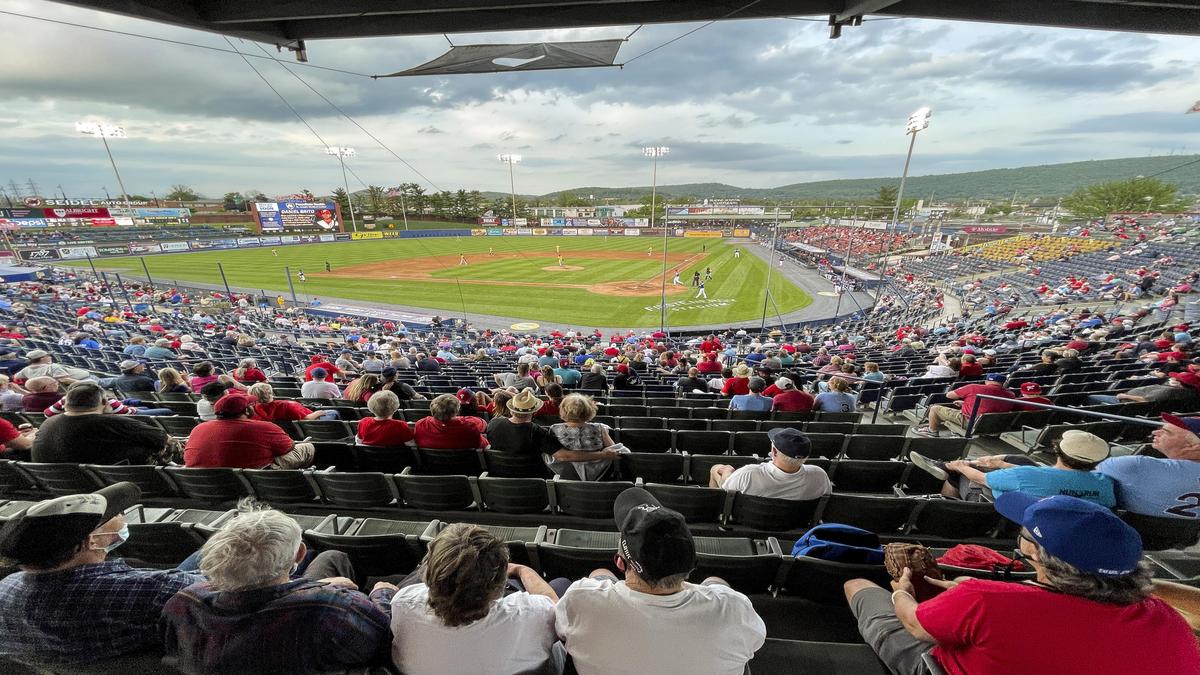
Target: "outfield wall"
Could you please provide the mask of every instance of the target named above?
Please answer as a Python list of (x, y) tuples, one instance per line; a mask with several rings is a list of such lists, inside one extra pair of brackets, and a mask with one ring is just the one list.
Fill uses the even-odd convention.
[[(409, 239), (443, 237), (546, 236), (637, 236), (664, 237), (664, 229), (643, 227), (577, 228), (572, 227), (484, 228), (456, 228), (456, 229), (364, 231), (351, 233), (266, 235), (157, 242), (143, 240), (125, 242), (74, 240), (69, 245), (26, 247), (17, 247), (17, 252), (24, 261), (42, 263), (63, 260), (152, 255), (198, 251), (286, 246), (318, 243), (386, 239)], [(696, 238), (749, 237), (751, 232), (748, 228), (703, 229), (671, 228), (665, 234), (672, 237)]]

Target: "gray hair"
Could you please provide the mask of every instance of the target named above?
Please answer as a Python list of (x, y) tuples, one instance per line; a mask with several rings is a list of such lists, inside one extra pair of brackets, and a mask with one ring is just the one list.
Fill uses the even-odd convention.
[(264, 382), (259, 382), (249, 387), (246, 393), (257, 400), (258, 402), (265, 403), (270, 401), (274, 398), (274, 394), (272, 386)]
[(384, 418), (391, 417), (399, 408), (400, 403), (397, 395), (393, 392), (389, 390), (382, 390), (375, 393), (368, 399), (367, 406), (368, 410), (377, 417)]
[(806, 458), (794, 458), (776, 450), (775, 455), (775, 463), (781, 468), (788, 471), (799, 471), (805, 463)]
[(1065, 594), (1081, 597), (1096, 602), (1122, 606), (1131, 605), (1146, 599), (1151, 594), (1152, 572), (1147, 563), (1141, 561), (1135, 570), (1129, 574), (1117, 577), (1099, 576), (1079, 569), (1047, 552), (1045, 548), (1037, 544), (1038, 562), (1043, 569), (1047, 580), (1053, 588)]
[(297, 552), (301, 545), (302, 530), (294, 520), (282, 512), (272, 509), (246, 510), (231, 520), (202, 545), (200, 571), (208, 578), (213, 589), (219, 591), (241, 591), (267, 586), (293, 569)]
[(591, 368), (590, 372), (598, 374), (604, 373), (604, 366), (598, 363), (594, 363)]

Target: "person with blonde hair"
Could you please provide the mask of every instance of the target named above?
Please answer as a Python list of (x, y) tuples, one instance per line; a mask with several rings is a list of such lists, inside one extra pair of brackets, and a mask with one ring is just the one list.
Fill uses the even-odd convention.
[(379, 375), (371, 374), (363, 374), (348, 385), (343, 393), (343, 398), (353, 401), (364, 402), (368, 401), (373, 394), (380, 386), (382, 381)]
[(330, 420), (338, 420), (339, 415), (336, 409), (326, 409), (314, 411), (295, 401), (275, 399), (273, 388), (265, 382), (260, 382), (249, 387), (246, 393), (256, 401), (253, 407), (255, 418), (268, 421)]
[(572, 394), (563, 398), (559, 408), (559, 415), (563, 421), (550, 427), (551, 432), (563, 448), (550, 455), (547, 460), (548, 467), (563, 479), (598, 480), (610, 471), (619, 454), (612, 446), (616, 446), (609, 433), (609, 426), (591, 421), (598, 411), (592, 397)]
[(159, 385), (158, 388), (158, 393), (191, 393), (191, 388), (187, 383), (183, 376), (179, 371), (172, 367), (161, 368), (157, 373)]
[(454, 394), (442, 394), (433, 399), (430, 404), (430, 415), (416, 422), (414, 426), (415, 441), (418, 447), (436, 449), (465, 449), (488, 448), (488, 440), (483, 435), (486, 425), (482, 418), (471, 416), (461, 416), (461, 403)]
[(266, 375), (262, 370), (258, 368), (256, 360), (252, 358), (247, 358), (240, 361), (238, 366), (231, 374), (234, 380), (243, 385), (250, 385), (261, 382), (265, 383), (267, 379)]
[(403, 445), (413, 445), (414, 432), (404, 420), (394, 419), (393, 415), (399, 408), (400, 400), (392, 391), (384, 390), (374, 393), (367, 402), (367, 406), (373, 416), (359, 421), (356, 433), (356, 442), (361, 445), (367, 445), (383, 447), (395, 447)]
[(376, 584), (369, 596), (357, 590), (352, 563), (345, 553), (327, 550), (312, 558), (300, 576), (292, 576), (309, 555), (298, 523), (280, 510), (249, 510), (236, 516), (206, 541), (199, 553), (199, 569), (208, 579), (187, 587), (168, 600), (162, 612), (166, 652), (186, 673), (313, 673), (334, 672), (386, 663), (390, 644), (388, 608), (396, 587), (383, 581)]

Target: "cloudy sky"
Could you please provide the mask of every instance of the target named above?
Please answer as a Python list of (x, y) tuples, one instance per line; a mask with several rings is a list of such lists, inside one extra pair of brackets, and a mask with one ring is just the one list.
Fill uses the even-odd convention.
[[(508, 190), (508, 176), (496, 153), (521, 153), (517, 191), (532, 194), (583, 186), (647, 185), (651, 168), (637, 148), (646, 144), (670, 145), (671, 156), (659, 166), (659, 184), (714, 181), (755, 188), (822, 179), (898, 175), (903, 162), (905, 117), (923, 104), (935, 109), (931, 128), (920, 137), (911, 172), (921, 174), (1200, 150), (1200, 116), (1181, 113), (1200, 96), (1195, 38), (911, 20), (872, 20), (831, 42), (820, 22), (779, 20), (721, 22), (621, 68), (374, 80), (294, 66), (290, 69), (335, 102), (429, 179), (416, 175), (333, 110), (275, 62), (253, 62), (328, 143), (356, 147), (355, 172), (367, 183), (421, 182), (428, 189)], [(238, 56), (7, 16), (0, 54), (0, 182), (34, 180), (46, 193), (60, 186), (73, 198), (118, 191), (100, 143), (74, 133), (76, 119), (123, 123), (131, 138), (111, 142), (128, 190), (147, 194), (183, 182), (210, 196), (258, 188), (271, 196), (308, 188), (319, 194), (340, 185), (341, 171), (319, 142)], [(308, 42), (310, 63), (377, 75), (413, 67), (445, 51), (443, 36)], [(227, 48), (223, 37), (33, 0), (5, 0), (9, 11)], [(452, 35), (455, 44), (624, 37), (634, 26), (569, 31)], [(694, 23), (643, 27), (620, 51), (621, 63), (695, 27)], [(238, 49), (262, 55), (253, 43), (233, 40)]]

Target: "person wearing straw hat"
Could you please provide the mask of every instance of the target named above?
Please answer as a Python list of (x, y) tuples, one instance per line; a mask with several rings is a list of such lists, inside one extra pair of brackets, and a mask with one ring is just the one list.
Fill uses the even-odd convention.
[(490, 420), (485, 432), (492, 450), (511, 454), (538, 457), (542, 455), (550, 455), (562, 448), (547, 427), (534, 424), (532, 420), (535, 414), (543, 408), (545, 402), (537, 397), (531, 388), (526, 388), (507, 400), (506, 406), (509, 413), (508, 417), (499, 416)]
[(753, 373), (749, 366), (743, 363), (734, 367), (732, 371), (733, 377), (726, 380), (721, 390), (722, 395), (729, 397), (737, 395), (745, 395), (750, 393), (749, 386), (749, 379)]

